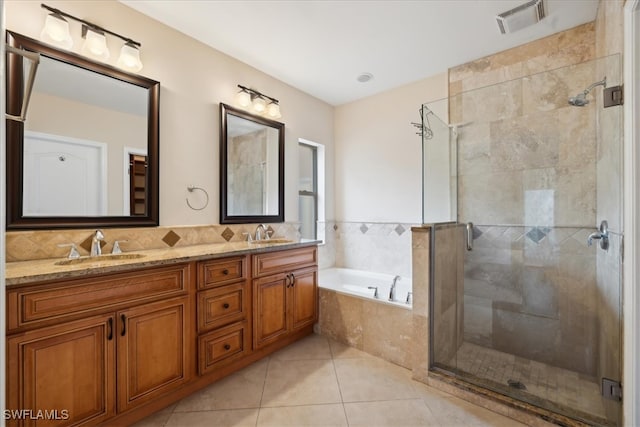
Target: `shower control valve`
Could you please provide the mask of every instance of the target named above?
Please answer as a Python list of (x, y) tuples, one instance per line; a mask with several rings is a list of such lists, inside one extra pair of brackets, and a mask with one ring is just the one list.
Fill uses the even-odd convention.
[(599, 230), (590, 234), (587, 239), (588, 246), (591, 246), (593, 244), (593, 240), (599, 240), (601, 249), (607, 251), (609, 247), (609, 239), (608, 224), (606, 220), (603, 220), (600, 225)]

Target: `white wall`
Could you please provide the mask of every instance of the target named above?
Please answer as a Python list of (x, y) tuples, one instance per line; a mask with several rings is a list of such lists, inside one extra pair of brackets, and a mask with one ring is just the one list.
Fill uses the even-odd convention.
[[(351, 221), (421, 223), (422, 201), (422, 177), (421, 140), (411, 122), (420, 122), (419, 108), (424, 103), (446, 98), (448, 93), (448, 76), (445, 72), (435, 76), (357, 101), (337, 107), (335, 113), (335, 188), (336, 217), (337, 221)], [(447, 111), (436, 111), (439, 117), (447, 117)]]
[[(305, 138), (324, 144), (327, 148), (328, 158), (327, 212), (329, 217), (333, 217), (333, 164), (333, 107), (224, 54), (190, 38), (113, 0), (97, 1), (48, 1), (47, 5), (84, 19), (142, 43), (141, 56), (144, 66), (140, 74), (161, 82), (160, 108), (160, 225), (183, 225), (219, 223), (219, 102), (233, 104), (237, 84), (253, 87), (280, 100), (282, 119), (286, 126), (285, 139), (285, 221), (297, 221), (298, 214), (297, 191), (297, 138)], [(46, 14), (38, 1), (6, 1), (6, 20), (8, 29), (38, 39)], [(202, 211), (192, 211), (186, 204), (187, 186), (191, 184), (205, 188), (210, 196), (210, 205)], [(70, 22), (74, 43), (73, 51), (79, 51), (81, 44), (79, 23)], [(107, 37), (112, 54), (111, 63), (115, 63), (121, 44), (118, 38)]]

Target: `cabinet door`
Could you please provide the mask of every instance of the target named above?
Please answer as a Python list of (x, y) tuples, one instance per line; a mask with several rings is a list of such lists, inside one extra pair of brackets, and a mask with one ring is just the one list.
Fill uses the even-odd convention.
[(8, 364), (7, 368), (8, 390), (8, 410), (31, 409), (35, 418), (38, 410), (49, 411), (49, 417), (57, 418), (57, 421), (28, 419), (20, 421), (9, 421), (9, 425), (37, 426), (46, 425), (74, 425), (83, 423), (94, 425), (104, 421), (115, 414), (115, 359), (114, 320), (113, 316), (103, 315), (63, 324), (59, 326), (43, 328), (27, 332), (7, 339)]
[(314, 323), (317, 319), (318, 294), (317, 285), (317, 268), (301, 270), (292, 272), (293, 283), (290, 288), (291, 298), (291, 329), (295, 330)]
[(118, 341), (118, 411), (124, 411), (138, 405), (181, 385), (188, 380), (188, 369), (187, 346), (189, 337), (187, 329), (189, 308), (188, 297), (182, 297), (156, 303), (147, 304), (117, 313), (118, 327), (117, 331)]
[(285, 335), (288, 331), (287, 318), (287, 296), (289, 280), (288, 276), (284, 274), (277, 274), (259, 279), (253, 280), (253, 298), (254, 302), (253, 315), (253, 324), (254, 348), (257, 349), (277, 340), (281, 335)]

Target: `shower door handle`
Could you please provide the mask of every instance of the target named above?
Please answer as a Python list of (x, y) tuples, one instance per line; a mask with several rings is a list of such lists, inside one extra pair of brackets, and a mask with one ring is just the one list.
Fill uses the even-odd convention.
[(474, 223), (470, 222), (466, 224), (466, 247), (467, 251), (472, 251), (473, 249), (473, 224)]

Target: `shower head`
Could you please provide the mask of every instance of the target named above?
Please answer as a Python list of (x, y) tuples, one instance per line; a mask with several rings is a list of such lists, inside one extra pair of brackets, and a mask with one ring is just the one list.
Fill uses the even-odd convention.
[(587, 105), (590, 101), (586, 99), (586, 94), (584, 93), (580, 93), (574, 97), (570, 97), (568, 101), (569, 104), (573, 106), (583, 107), (583, 106)]
[(606, 87), (606, 77), (601, 81), (594, 83), (591, 85), (581, 93), (575, 96), (568, 99), (568, 103), (573, 106), (583, 107), (589, 103), (590, 101), (586, 98), (590, 91), (594, 88), (601, 85)]

